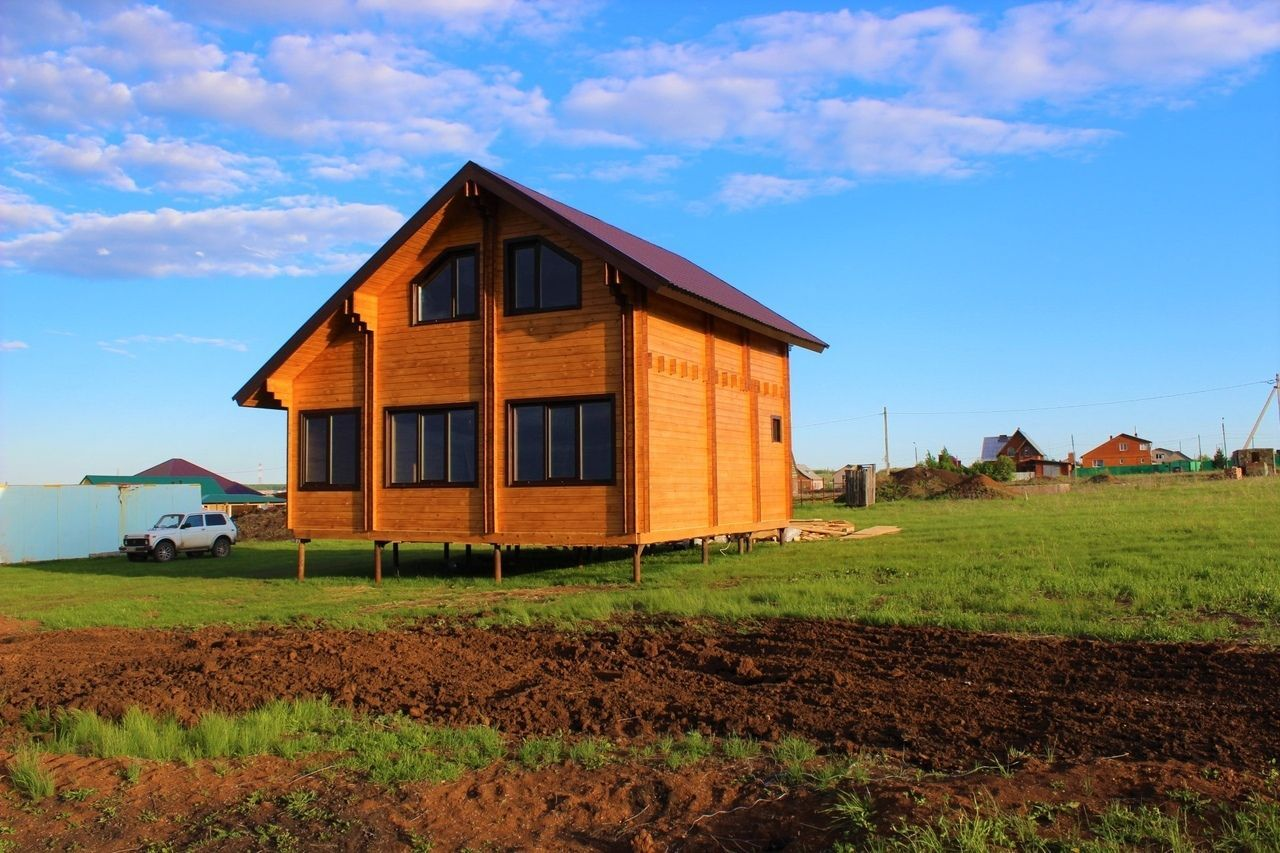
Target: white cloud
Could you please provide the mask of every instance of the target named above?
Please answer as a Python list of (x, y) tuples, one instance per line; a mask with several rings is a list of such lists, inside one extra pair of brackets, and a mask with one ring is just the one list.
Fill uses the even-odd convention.
[(68, 137), (66, 143), (39, 136), (19, 140), (33, 162), (53, 172), (91, 180), (121, 190), (155, 189), (218, 196), (228, 195), (259, 184), (284, 178), (273, 160), (231, 152), (218, 146), (176, 139), (152, 140), (141, 134), (127, 134), (121, 144), (109, 144), (99, 137)]
[[(867, 175), (966, 175), (983, 169), (993, 158), (1070, 151), (1108, 139), (1109, 131), (1074, 125), (1066, 110), (1127, 99), (1137, 103), (1197, 96), (1196, 87), (1249, 71), (1251, 64), (1280, 48), (1280, 4), (1243, 2), (1155, 3), (1127, 0), (1080, 0), (1023, 4), (990, 19), (941, 6), (897, 15), (842, 11), (828, 13), (788, 12), (740, 20), (686, 42), (644, 44), (604, 56), (611, 75), (578, 81), (563, 101), (564, 113), (583, 127), (627, 133), (636, 142), (726, 148), (784, 160), (790, 167), (849, 177)], [(722, 190), (721, 200), (735, 205), (756, 204), (755, 199), (785, 200), (818, 186), (805, 177), (772, 182), (731, 180)], [(1050, 106), (1059, 123), (1025, 119), (1029, 110)]]
[(0, 342), (0, 352), (8, 352), (28, 349), (29, 345), (25, 342), (18, 340), (4, 340)]
[(105, 341), (98, 341), (97, 345), (102, 351), (113, 354), (131, 358), (137, 358), (132, 352), (117, 346), (114, 346)]
[(365, 178), (378, 173), (394, 172), (403, 176), (420, 177), (424, 174), (420, 167), (410, 167), (403, 157), (385, 152), (374, 150), (355, 157), (312, 155), (305, 158), (309, 164), (307, 172), (313, 177), (329, 181), (342, 182)]
[(0, 185), (0, 232), (20, 232), (40, 228), (54, 227), (58, 220), (58, 214), (53, 208), (34, 202), (30, 197), (14, 189)]
[(674, 72), (625, 79), (609, 78), (584, 81), (575, 85), (566, 98), (563, 107), (572, 117), (616, 131), (638, 133), (651, 137), (706, 146), (726, 137), (749, 135), (776, 124), (775, 112), (785, 105), (781, 90), (776, 81), (743, 77), (717, 77), (705, 79)]
[(292, 276), (347, 269), (334, 265), (348, 247), (367, 246), (386, 238), (404, 220), (401, 214), (385, 205), (343, 204), (327, 199), (312, 199), (299, 203), (282, 199), (270, 207), (221, 207), (185, 212), (167, 208), (114, 215), (78, 214), (67, 216), (61, 227), (0, 242), (0, 254), (5, 265), (86, 278), (240, 276)]
[(795, 117), (778, 141), (800, 161), (820, 170), (835, 169), (863, 175), (925, 175), (962, 176), (975, 172), (986, 159), (997, 156), (1049, 153), (1084, 147), (1109, 138), (1110, 134), (1102, 130), (1058, 127), (961, 114), (930, 107), (917, 107), (868, 98), (848, 100), (830, 99), (817, 102), (810, 111)]
[(46, 53), (36, 56), (0, 58), (0, 85), (5, 95), (6, 109), (38, 126), (51, 125), (57, 126), (86, 127), (117, 122), (133, 113), (133, 99), (128, 87), (113, 80), (100, 70), (86, 66), (77, 59), (52, 53)]
[(673, 155), (655, 155), (645, 156), (635, 161), (617, 161), (598, 164), (581, 172), (566, 172), (556, 175), (557, 178), (568, 180), (584, 177), (594, 180), (609, 183), (625, 181), (659, 182), (669, 179), (671, 173), (681, 167), (684, 162), (681, 157)]
[(594, 9), (595, 4), (576, 0), (356, 0), (357, 8), (363, 12), (378, 12), (394, 21), (398, 19), (434, 23), (446, 29), (475, 36), (506, 28), (537, 38), (553, 38), (578, 25), (583, 17)]
[(70, 53), (91, 65), (125, 74), (144, 71), (154, 74), (164, 74), (196, 69), (208, 70), (221, 66), (225, 59), (223, 51), (215, 45), (201, 41), (195, 28), (189, 24), (177, 21), (167, 12), (155, 6), (132, 6), (93, 26), (93, 43), (73, 49)]
[(122, 347), (141, 344), (154, 345), (160, 345), (178, 343), (207, 346), (228, 349), (240, 352), (247, 351), (247, 346), (241, 341), (230, 339), (200, 337), (177, 333), (171, 335), (159, 336), (144, 334), (133, 335), (114, 339), (110, 343)]
[(792, 179), (763, 174), (734, 173), (726, 177), (717, 196), (718, 201), (735, 211), (768, 204), (797, 202), (815, 195), (830, 195), (845, 191), (855, 186), (853, 181), (837, 177)]

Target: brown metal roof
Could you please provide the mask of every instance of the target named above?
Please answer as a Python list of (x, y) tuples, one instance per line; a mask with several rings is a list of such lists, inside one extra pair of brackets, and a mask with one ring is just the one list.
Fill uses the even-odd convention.
[(338, 291), (334, 293), (233, 397), (241, 406), (265, 387), (266, 378), (329, 317), (339, 310), (346, 299), (444, 204), (462, 190), (465, 181), (471, 181), (539, 219), (550, 220), (583, 240), (605, 260), (656, 292), (669, 288), (701, 304), (703, 308), (788, 343), (819, 352), (828, 347), (826, 343), (689, 260), (522, 185), (470, 161), (386, 242)]

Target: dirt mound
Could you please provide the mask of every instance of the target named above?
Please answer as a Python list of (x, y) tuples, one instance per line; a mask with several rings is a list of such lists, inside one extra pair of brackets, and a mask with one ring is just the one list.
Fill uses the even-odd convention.
[(1126, 754), (1135, 760), (1178, 760), (1253, 768), (1263, 756), (1280, 755), (1280, 650), (1201, 644), (1117, 644), (1079, 639), (985, 635), (933, 628), (874, 627), (827, 621), (765, 620), (726, 627), (706, 622), (638, 622), (613, 630), (558, 632), (549, 628), (482, 629), (451, 622), (375, 633), (276, 627), (245, 632), (216, 627), (192, 631), (103, 629), (22, 633), (0, 637), (0, 681), (7, 695), (0, 718), (13, 725), (26, 708), (82, 707), (117, 717), (130, 705), (191, 720), (209, 708), (240, 712), (279, 697), (330, 695), (343, 705), (374, 713), (401, 711), (445, 724), (490, 724), (514, 737), (555, 732), (601, 734), (619, 743), (694, 730), (720, 735), (735, 732), (768, 740), (794, 733), (845, 749), (885, 749), (923, 767), (967, 769), (1013, 748), (1075, 760)]
[(1089, 483), (1098, 484), (1111, 484), (1119, 482), (1119, 478), (1114, 475), (1105, 473), (1092, 476), (1088, 480)]
[(286, 526), (286, 506), (277, 504), (248, 512), (235, 516), (234, 520), (239, 531), (239, 538), (243, 540), (272, 541), (287, 540), (293, 538)]
[(890, 473), (889, 479), (896, 488), (900, 497), (926, 498), (942, 493), (963, 480), (965, 475), (941, 469), (932, 469), (921, 466), (917, 466)]
[(963, 479), (935, 497), (950, 499), (993, 499), (1012, 498), (1013, 494), (991, 478), (983, 474), (973, 474)]

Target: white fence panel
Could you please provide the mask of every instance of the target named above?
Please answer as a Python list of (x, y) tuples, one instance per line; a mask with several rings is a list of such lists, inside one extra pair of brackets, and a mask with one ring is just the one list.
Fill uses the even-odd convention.
[(0, 564), (78, 558), (116, 552), (125, 532), (147, 529), (163, 513), (201, 510), (200, 486), (192, 484), (147, 484), (143, 485), (60, 485), (46, 486), (0, 485)]

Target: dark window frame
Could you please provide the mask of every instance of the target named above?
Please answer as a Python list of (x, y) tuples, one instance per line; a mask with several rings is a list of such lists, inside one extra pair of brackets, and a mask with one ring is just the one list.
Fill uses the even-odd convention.
[[(478, 488), (480, 484), (480, 447), (483, 437), (479, 404), (474, 402), (390, 407), (384, 408), (384, 427), (385, 431), (384, 446), (384, 487), (390, 489), (457, 488)], [(445, 480), (420, 480), (410, 483), (393, 483), (394, 448), (393, 417), (398, 414), (445, 414), (446, 431), (444, 439), (445, 449)], [(473, 463), (474, 479), (467, 482), (453, 482), (448, 479), (451, 443), (448, 412), (469, 411), (475, 416), (475, 442)], [(419, 422), (419, 454), (421, 451), (421, 416)], [(420, 457), (418, 468), (422, 470)]]
[[(452, 248), (442, 251), (426, 269), (410, 281), (409, 291), (410, 307), (410, 326), (425, 326), (446, 323), (471, 321), (479, 319), (479, 308), (481, 299), (480, 274), (480, 248), (478, 244), (472, 244)], [(437, 275), (445, 265), (452, 264), (459, 258), (469, 255), (473, 258), (476, 278), (475, 309), (471, 314), (457, 314), (458, 286), (456, 266), (453, 277), (453, 287), (451, 296), (452, 316), (432, 319), (424, 319), (419, 316), (421, 301), (419, 291)]]
[[(540, 236), (530, 236), (504, 240), (504, 316), (547, 313), (582, 309), (582, 263), (581, 259), (549, 240)], [(574, 304), (550, 307), (542, 307), (542, 284), (541, 279), (542, 253), (547, 247), (574, 265), (576, 278), (576, 298)], [(515, 267), (513, 257), (516, 250), (531, 246), (536, 249), (534, 268), (535, 307), (517, 308), (515, 304)]]
[(771, 418), (771, 443), (781, 443), (783, 436), (783, 426), (782, 417), (774, 414)]
[[(360, 407), (323, 409), (300, 411), (298, 415), (298, 464), (299, 468), (298, 489), (302, 491), (344, 491), (353, 492), (362, 490), (364, 473), (362, 464), (363, 426)], [(330, 482), (310, 482), (306, 481), (307, 455), (307, 419), (313, 417), (331, 417), (340, 414), (353, 414), (356, 418), (356, 432), (354, 465), (356, 477), (353, 484), (334, 484)], [(329, 477), (332, 478), (332, 427), (330, 422), (329, 432), (330, 440), (326, 458)]]
[[(557, 486), (613, 486), (617, 484), (618, 452), (618, 422), (616, 396), (612, 394), (597, 395), (525, 398), (507, 400), (507, 441), (506, 485), (513, 488)], [(608, 401), (610, 405), (610, 442), (612, 465), (609, 479), (581, 479), (582, 436), (581, 431), (581, 408), (578, 415), (578, 428), (575, 438), (575, 452), (578, 460), (579, 478), (546, 478), (539, 480), (520, 480), (516, 478), (517, 464), (515, 410), (519, 407), (541, 405), (543, 409), (543, 438), (544, 472), (550, 471), (551, 434), (548, 428), (550, 407)]]

